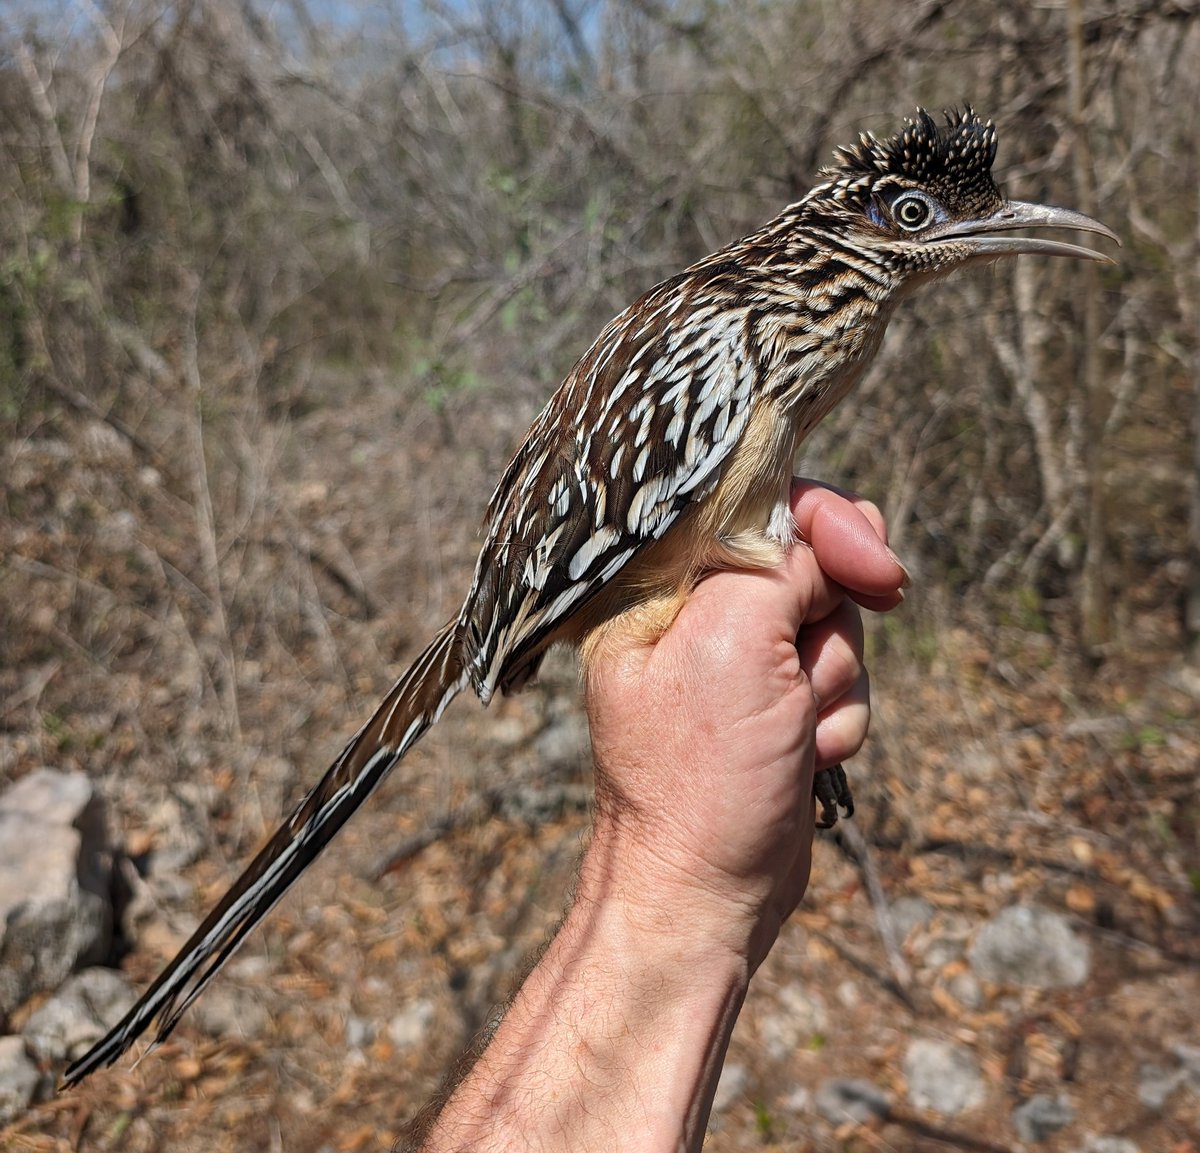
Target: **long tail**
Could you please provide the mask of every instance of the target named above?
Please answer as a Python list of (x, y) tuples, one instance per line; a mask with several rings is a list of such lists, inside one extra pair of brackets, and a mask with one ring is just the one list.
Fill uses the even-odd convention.
[(350, 817), (468, 683), (455, 639), (454, 622), (449, 622), (396, 683), (375, 713), (351, 740), (334, 763), (254, 859), (171, 962), (119, 1024), (64, 1073), (64, 1086), (74, 1085), (100, 1067), (111, 1065), (122, 1056), (157, 1016), (159, 1023), (151, 1049), (161, 1043), (240, 945), (246, 936), (269, 912)]

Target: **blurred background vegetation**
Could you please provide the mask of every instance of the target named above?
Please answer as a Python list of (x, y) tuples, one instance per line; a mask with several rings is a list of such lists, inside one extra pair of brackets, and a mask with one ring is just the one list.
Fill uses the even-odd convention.
[[(940, 288), (902, 311), (872, 377), (808, 448), (806, 470), (876, 497), (924, 590), (1043, 619), (1095, 659), (1136, 638), (1135, 606), (1144, 594), (1178, 607), (1180, 653), (1200, 636), (1195, 571), (1198, 360), (1198, 36), (1195, 5), (1147, 0), (998, 8), (974, 3), (667, 3), (656, 0), (479, 0), (475, 3), (10, 3), (0, 49), (0, 425), (7, 440), (91, 416), (107, 422), (149, 464), (190, 471), (174, 444), (203, 439), (210, 490), (236, 501), (240, 465), (229, 444), (372, 378), (441, 413), (448, 453), (481, 452), (499, 464), (524, 424), (606, 319), (651, 283), (750, 228), (806, 189), (833, 146), (865, 128), (887, 133), (920, 102), (936, 109), (968, 99), (1000, 125), (999, 170), (1009, 194), (1093, 211), (1119, 230), (1127, 245), (1111, 271), (1028, 260)], [(461, 441), (463, 409), (511, 409), (514, 419), (477, 446)], [(237, 515), (218, 499), (212, 516)]]
[[(1078, 758), (1104, 772), (1130, 847), (1177, 880), (1197, 868), (1193, 733), (1200, 638), (1200, 6), (1190, 0), (1071, 0), (1053, 5), (857, 0), (377, 0), (5, 0), (0, 6), (0, 780), (50, 762), (106, 777), (122, 820), (137, 826), (164, 796), (233, 856), (245, 853), (355, 724), (388, 675), (457, 606), (469, 579), (481, 508), (526, 425), (603, 324), (648, 286), (765, 220), (806, 190), (834, 147), (865, 129), (887, 135), (916, 108), (971, 103), (999, 125), (997, 174), (1009, 196), (1079, 208), (1109, 223), (1125, 241), (1113, 268), (1025, 258), (940, 285), (903, 306), (866, 381), (806, 445), (801, 471), (874, 498), (916, 580), (906, 608), (871, 629), (879, 717), (870, 789), (903, 797), (902, 774), (1062, 722), (1092, 725), (1074, 752), (1032, 767), (1014, 802), (1097, 822), (1084, 790), (1062, 787)], [(1177, 792), (1155, 792), (1141, 775), (1163, 761)], [(479, 751), (472, 772), (506, 768)], [(245, 819), (246, 796), (259, 800), (261, 822)], [(570, 698), (569, 675), (546, 691)]]

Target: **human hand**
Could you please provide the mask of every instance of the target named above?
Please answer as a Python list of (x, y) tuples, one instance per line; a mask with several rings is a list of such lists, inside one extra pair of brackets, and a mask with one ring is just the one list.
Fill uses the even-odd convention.
[(585, 691), (596, 767), (597, 816), (591, 859), (617, 874), (606, 879), (625, 889), (627, 904), (661, 926), (685, 920), (758, 966), (808, 885), (814, 824), (813, 773), (853, 756), (865, 739), (869, 720), (868, 679), (862, 664), (863, 636), (858, 604), (884, 612), (900, 602), (907, 574), (887, 546), (884, 520), (874, 505), (809, 482), (794, 483), (791, 503), (801, 539), (778, 569), (714, 573), (700, 583), (665, 636), (649, 645), (612, 630), (592, 655)]

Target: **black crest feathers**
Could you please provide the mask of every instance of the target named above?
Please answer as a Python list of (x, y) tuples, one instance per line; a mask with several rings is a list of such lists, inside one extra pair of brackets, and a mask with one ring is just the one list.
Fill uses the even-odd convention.
[(967, 104), (962, 110), (946, 111), (944, 125), (940, 126), (926, 110), (921, 109), (893, 136), (883, 139), (864, 132), (856, 144), (836, 150), (837, 164), (822, 171), (821, 177), (836, 184), (856, 183), (863, 178), (893, 177), (924, 188), (964, 207), (995, 199), (998, 195), (990, 172), (998, 148), (996, 131), (992, 122), (980, 118)]

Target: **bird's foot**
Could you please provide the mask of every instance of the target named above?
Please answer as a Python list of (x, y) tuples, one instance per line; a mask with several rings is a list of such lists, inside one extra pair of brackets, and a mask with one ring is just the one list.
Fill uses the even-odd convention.
[(814, 778), (814, 795), (822, 808), (816, 823), (818, 828), (832, 828), (839, 819), (838, 809), (839, 805), (844, 811), (846, 818), (852, 817), (854, 810), (853, 798), (844, 768), (840, 763), (827, 769), (818, 771)]

